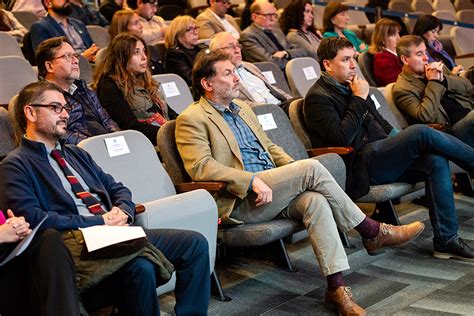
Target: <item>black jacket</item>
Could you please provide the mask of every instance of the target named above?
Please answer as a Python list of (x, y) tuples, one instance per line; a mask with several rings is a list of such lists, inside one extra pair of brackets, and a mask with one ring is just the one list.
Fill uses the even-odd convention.
[(183, 46), (179, 44), (176, 48), (167, 50), (165, 56), (165, 68), (168, 73), (173, 73), (178, 75), (184, 79), (189, 86), (193, 85), (192, 84), (192, 68), (194, 64), (195, 59), (197, 55), (201, 49), (201, 46), (196, 46), (192, 49), (188, 49)]

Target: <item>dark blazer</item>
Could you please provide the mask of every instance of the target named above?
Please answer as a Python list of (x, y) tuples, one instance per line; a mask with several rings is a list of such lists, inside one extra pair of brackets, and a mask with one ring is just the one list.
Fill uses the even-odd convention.
[(374, 56), (374, 67), (373, 65), (374, 72), (374, 76), (378, 86), (385, 86), (396, 81), (398, 76), (402, 70), (402, 63), (400, 59), (395, 55), (388, 51), (384, 50), (380, 52), (377, 52)]
[[(36, 22), (31, 26), (31, 40), (34, 51), (37, 47), (42, 41), (54, 37), (63, 36), (67, 36), (59, 24), (49, 15)], [(75, 29), (80, 35), (86, 47), (89, 47), (94, 43), (88, 32), (85, 25), (82, 21), (69, 17), (69, 22)]]
[(371, 98), (364, 99), (351, 95), (343, 95), (335, 88), (319, 79), (307, 93), (304, 103), (304, 118), (313, 147), (347, 146), (351, 146), (354, 150), (351, 154), (343, 156), (347, 169), (347, 173), (346, 188), (348, 195), (355, 199), (364, 195), (369, 191), (370, 185), (370, 180), (363, 156), (359, 154), (368, 142), (369, 132), (373, 127), (368, 118), (368, 112), (377, 121), (388, 135), (391, 131), (393, 127), (379, 114)]
[(189, 86), (193, 85), (192, 84), (192, 69), (196, 56), (202, 48), (200, 46), (196, 46), (192, 49), (188, 49), (179, 44), (176, 48), (172, 49), (167, 49), (165, 55), (165, 68), (168, 73), (173, 73), (178, 75), (184, 79)]

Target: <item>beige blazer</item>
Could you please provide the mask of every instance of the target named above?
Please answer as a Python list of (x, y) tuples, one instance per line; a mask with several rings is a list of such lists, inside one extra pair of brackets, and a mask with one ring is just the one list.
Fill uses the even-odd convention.
[[(202, 13), (197, 16), (196, 20), (197, 26), (200, 26), (199, 33), (199, 39), (208, 39), (213, 37), (216, 33), (227, 31), (222, 24), (211, 11), (212, 10), (208, 8)], [(226, 14), (225, 17), (228, 22), (240, 33), (241, 29), (232, 16)]]
[[(242, 223), (230, 217), (237, 199), (243, 199), (247, 196), (253, 173), (245, 171), (238, 143), (232, 131), (223, 117), (204, 97), (197, 102), (191, 105), (178, 116), (175, 133), (178, 150), (183, 160), (185, 168), (193, 181), (222, 181), (227, 182), (226, 193), (216, 201), (219, 211), (219, 215), (223, 223)], [(251, 109), (245, 102), (236, 99), (232, 101), (241, 108), (239, 115), (254, 133), (262, 146), (268, 153), (276, 166), (282, 166), (294, 161), (284, 150), (271, 142), (266, 135), (258, 121), (257, 117)]]

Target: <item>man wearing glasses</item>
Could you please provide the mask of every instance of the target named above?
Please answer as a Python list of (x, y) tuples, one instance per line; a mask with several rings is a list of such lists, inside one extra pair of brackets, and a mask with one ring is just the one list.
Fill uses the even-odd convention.
[(86, 82), (80, 78), (80, 72), (78, 60), (78, 54), (74, 52), (66, 37), (54, 37), (43, 42), (39, 45), (36, 51), (36, 59), (38, 66), (38, 71), (40, 78), (56, 84), (63, 90), (63, 94), (66, 100), (71, 106), (71, 110), (68, 121), (66, 135), (66, 142), (72, 144), (76, 144), (85, 139), (92, 136), (115, 132), (121, 130), (116, 122), (112, 120), (107, 112), (99, 102), (96, 92), (88, 88)]
[(155, 45), (162, 41), (166, 32), (167, 26), (163, 18), (159, 16), (155, 15), (157, 11), (158, 7), (158, 0), (128, 0), (127, 5), (137, 13), (140, 17), (140, 21), (143, 27), (143, 38), (147, 45)]
[(239, 26), (232, 16), (226, 14), (227, 10), (230, 8), (231, 2), (230, 0), (207, 0), (208, 7), (204, 12), (197, 16), (196, 20), (197, 24), (200, 28), (199, 33), (199, 38), (204, 39), (213, 38), (217, 33), (222, 32), (229, 32), (235, 39), (239, 39), (241, 30)]
[(239, 77), (239, 94), (238, 99), (244, 100), (252, 106), (262, 104), (276, 104), (282, 107), (288, 114), (288, 106), (293, 97), (284, 91), (271, 84), (260, 70), (252, 63), (242, 61), (241, 46), (237, 40), (229, 33), (225, 32), (220, 32), (210, 42), (209, 47), (211, 51), (218, 51), (229, 55), (232, 62), (236, 68), (236, 72)]
[(306, 50), (299, 48), (292, 48), (288, 43), (284, 34), (280, 29), (275, 27), (278, 15), (274, 5), (266, 1), (257, 1), (252, 4), (250, 8), (251, 18), (253, 23), (241, 33), (240, 41), (243, 47), (243, 55), (245, 60), (251, 62), (260, 62), (267, 61), (275, 63), (284, 71), (287, 62), (291, 59), (298, 57), (307, 57), (308, 54)]

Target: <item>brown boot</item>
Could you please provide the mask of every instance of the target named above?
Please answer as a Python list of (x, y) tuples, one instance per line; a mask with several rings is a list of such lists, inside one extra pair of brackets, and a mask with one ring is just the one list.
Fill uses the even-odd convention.
[(380, 253), (382, 248), (386, 247), (401, 246), (414, 239), (421, 234), (424, 229), (425, 225), (422, 223), (417, 221), (410, 224), (398, 226), (395, 226), (383, 223), (380, 223), (380, 227), (379, 234), (375, 238), (371, 239), (364, 239), (363, 242), (365, 248), (370, 255), (375, 255)]
[(325, 297), (325, 302), (331, 305), (337, 309), (338, 314), (344, 316), (348, 316), (367, 315), (366, 311), (356, 303), (352, 300), (352, 294), (349, 287), (340, 286), (334, 291), (330, 291), (326, 290)]

